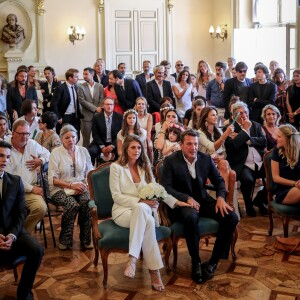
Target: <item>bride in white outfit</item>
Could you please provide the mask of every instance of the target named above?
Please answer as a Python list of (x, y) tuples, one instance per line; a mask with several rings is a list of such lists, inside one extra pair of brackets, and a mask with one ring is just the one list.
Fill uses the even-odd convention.
[[(164, 291), (164, 286), (161, 279), (159, 269), (163, 267), (162, 259), (156, 238), (154, 217), (152, 215), (152, 208), (158, 207), (158, 202), (153, 200), (139, 199), (139, 189), (151, 182), (155, 182), (151, 169), (150, 163), (145, 153), (143, 144), (137, 135), (129, 135), (124, 141), (122, 149), (122, 153), (118, 161), (112, 164), (110, 168), (110, 188), (114, 202), (112, 210), (112, 217), (116, 224), (123, 227), (130, 228), (129, 245), (129, 259), (123, 275), (132, 279), (135, 275), (136, 263), (142, 249), (144, 260), (149, 270), (152, 288), (160, 292)], [(170, 195), (163, 201), (172, 208), (179, 206), (189, 206), (188, 204), (177, 200)]]

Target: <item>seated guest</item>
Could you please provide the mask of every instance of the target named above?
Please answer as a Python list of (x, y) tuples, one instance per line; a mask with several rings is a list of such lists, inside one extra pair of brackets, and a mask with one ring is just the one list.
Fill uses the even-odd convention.
[[(192, 107), (186, 111), (183, 119), (184, 128), (187, 129), (189, 123), (192, 117), (193, 107)], [(203, 100), (205, 104), (206, 107), (206, 99), (204, 97), (200, 96), (196, 96), (192, 99), (192, 103), (194, 103), (195, 100)]]
[(251, 107), (250, 114), (250, 119), (257, 122), (262, 124), (261, 114), (262, 110), (265, 105), (270, 104), (275, 105), (277, 89), (276, 85), (272, 82), (267, 79), (269, 74), (268, 69), (265, 65), (261, 64), (257, 64), (254, 69), (257, 81), (253, 83), (250, 87), (249, 92), (249, 98), (248, 105), (250, 109)]
[(35, 139), (39, 144), (45, 148), (50, 152), (55, 148), (61, 145), (61, 142), (59, 137), (55, 131), (53, 130), (55, 127), (57, 123), (58, 119), (56, 114), (52, 112), (48, 111), (46, 111), (40, 116), (39, 121), (38, 123), (40, 132), (37, 135)]
[(273, 180), (277, 184), (276, 189), (276, 202), (288, 205), (300, 205), (300, 164), (299, 160), (300, 138), (300, 133), (290, 124), (280, 125), (277, 135), (277, 147), (273, 151), (272, 155), (271, 168)]
[[(256, 216), (251, 197), (252, 189), (255, 183), (256, 179), (264, 177), (264, 171), (262, 159), (266, 145), (266, 139), (260, 124), (249, 120), (249, 113), (248, 106), (243, 102), (238, 102), (232, 106), (232, 114), (233, 118), (238, 117), (234, 125), (234, 133), (227, 137), (225, 141), (225, 146), (227, 155), (227, 159), (232, 169), (236, 172), (237, 178), (241, 184), (241, 190), (245, 203), (247, 215), (252, 217)], [(263, 203), (259, 203), (259, 207), (262, 214), (266, 213), (266, 209), (264, 209)]]
[(55, 72), (53, 68), (51, 66), (47, 66), (44, 70), (44, 75), (46, 79), (46, 81), (42, 83), (41, 84), (41, 91), (43, 98), (43, 112), (50, 111), (51, 111), (51, 107), (50, 109), (52, 97), (56, 88), (61, 85), (61, 82), (56, 80), (55, 76)]
[[(188, 129), (193, 129), (198, 130), (199, 128), (200, 115), (203, 108), (205, 108), (206, 104), (204, 100), (200, 99), (198, 99), (196, 100), (194, 100), (192, 106), (192, 113), (190, 121), (189, 120), (188, 125), (185, 129), (190, 128)], [(186, 118), (187, 112), (186, 112), (184, 120), (184, 122), (188, 119)], [(194, 98), (196, 99), (198, 97)], [(199, 97), (201, 97), (200, 95)]]
[(114, 161), (113, 160), (117, 159), (117, 135), (122, 126), (123, 119), (121, 114), (114, 112), (114, 101), (111, 97), (106, 97), (103, 101), (103, 109), (101, 113), (94, 116), (92, 122), (92, 134), (93, 140), (90, 145), (88, 150), (90, 154), (92, 163), (94, 166), (96, 158), (101, 153), (101, 159)]
[(144, 145), (144, 148), (147, 149), (146, 141), (147, 137), (147, 131), (140, 127), (140, 126), (137, 120), (137, 112), (133, 109), (131, 109), (124, 112), (123, 119), (122, 129), (118, 132), (117, 137), (117, 146), (118, 156), (120, 156), (122, 152), (122, 145), (126, 137), (131, 134), (134, 134), (140, 137), (141, 140)]
[(16, 120), (25, 120), (29, 125), (30, 138), (35, 139), (36, 136), (39, 131), (39, 118), (37, 115), (38, 109), (35, 101), (33, 100), (25, 99), (27, 100), (24, 100), (21, 107), (21, 111), (22, 117)]
[(167, 97), (171, 98), (173, 102), (173, 106), (176, 107), (174, 100), (173, 91), (172, 93), (171, 83), (168, 81), (163, 79), (164, 77), (164, 73), (165, 67), (163, 66), (157, 66), (153, 68), (154, 75), (154, 79), (147, 82), (147, 100), (149, 104), (149, 111), (150, 113), (159, 112), (160, 105), (161, 101), (161, 98), (166, 97)]
[[(159, 204), (156, 200), (148, 200), (139, 198), (139, 190), (151, 182), (155, 182), (151, 169), (151, 165), (145, 153), (144, 144), (137, 135), (129, 135), (124, 141), (122, 149), (122, 153), (118, 161), (111, 165), (109, 183), (112, 196), (114, 203), (112, 210), (112, 218), (117, 225), (130, 229), (129, 242), (129, 259), (123, 275), (131, 279), (135, 276), (136, 264), (142, 250), (144, 259), (150, 274), (152, 288), (160, 292), (164, 291), (164, 286), (162, 282), (159, 270), (163, 265), (159, 248), (156, 240), (155, 225), (154, 219), (152, 215), (152, 208), (157, 208)], [(163, 200), (172, 208), (179, 206), (190, 206), (169, 195)]]
[(181, 133), (185, 130), (184, 129), (180, 123), (174, 124), (176, 123), (171, 123), (166, 131), (166, 137), (164, 141), (164, 145), (162, 149), (163, 160), (166, 156), (167, 156), (171, 154), (176, 151), (180, 150), (180, 143), (179, 145), (180, 137)]
[[(171, 220), (181, 220), (184, 224), (184, 232), (187, 245), (192, 262), (192, 279), (199, 284), (205, 280), (213, 278), (219, 259), (228, 259), (232, 236), (236, 228), (238, 221), (238, 217), (230, 206), (225, 202), (226, 191), (224, 182), (210, 156), (204, 153), (198, 151), (198, 132), (190, 129), (181, 134), (181, 151), (177, 151), (171, 155), (165, 158), (162, 172), (161, 181), (167, 192), (181, 201), (188, 203), (192, 207), (182, 207), (170, 212)], [(219, 230), (212, 254), (208, 262), (201, 265), (199, 253), (199, 243), (200, 237), (198, 223), (199, 216), (215, 219), (219, 224)], [(210, 197), (207, 193), (205, 186), (207, 179), (211, 181), (216, 190), (217, 200)]]
[(23, 267), (21, 279), (18, 285), (17, 292), (17, 299), (33, 299), (32, 289), (36, 274), (40, 265), (43, 255), (43, 250), (37, 240), (27, 233), (23, 227), (26, 214), (24, 186), (20, 177), (3, 171), (8, 163), (11, 152), (11, 145), (4, 141), (0, 141), (0, 176), (3, 181), (1, 185), (1, 192), (0, 211), (1, 215), (0, 222), (0, 261), (10, 263), (20, 256), (25, 256), (26, 260)]
[(41, 146), (35, 141), (29, 138), (30, 135), (28, 123), (24, 120), (18, 120), (13, 124), (12, 131), (12, 137), (8, 142), (13, 146), (9, 162), (7, 164), (7, 171), (13, 174), (21, 176), (25, 189), (25, 195), (26, 207), (28, 211), (28, 214), (25, 221), (24, 226), (28, 233), (31, 233), (34, 229), (36, 225), (45, 215), (47, 207), (43, 197), (43, 189), (38, 184), (38, 174), (40, 166), (49, 161), (49, 151)]
[(9, 129), (8, 128), (8, 121), (5, 113), (1, 112), (0, 113), (0, 139), (6, 141), (11, 138), (11, 133)]
[(278, 124), (279, 124), (281, 117), (281, 116), (280, 112), (276, 106), (269, 104), (264, 107), (262, 111), (262, 116), (261, 116), (264, 121), (264, 125), (262, 127), (263, 131), (266, 136), (267, 144), (267, 150), (270, 150), (277, 146), (277, 142)]
[(59, 249), (64, 250), (71, 249), (73, 244), (73, 232), (75, 219), (78, 213), (78, 221), (80, 228), (80, 240), (82, 248), (87, 249), (92, 248), (91, 241), (91, 219), (90, 210), (88, 206), (89, 196), (86, 179), (87, 173), (93, 168), (89, 154), (86, 148), (80, 146), (76, 146), (77, 140), (77, 134), (76, 129), (71, 125), (67, 124), (61, 128), (60, 134), (62, 145), (56, 148), (51, 152), (48, 173), (48, 178), (51, 200), (54, 205), (63, 207), (64, 211), (61, 223), (61, 231), (59, 237)]
[(199, 125), (199, 151), (209, 154), (212, 158), (225, 182), (226, 191), (228, 191), (229, 178), (229, 174), (230, 168), (227, 160), (226, 159), (226, 153), (224, 143), (227, 138), (234, 130), (234, 126), (230, 124), (227, 128), (224, 133), (217, 127), (218, 121), (218, 116), (217, 109), (213, 107), (206, 107), (201, 110)]
[(170, 108), (174, 109), (171, 103), (166, 102), (160, 105), (159, 122), (156, 122), (154, 126), (156, 136), (160, 131), (162, 126), (162, 125), (165, 120), (165, 116), (167, 112)]

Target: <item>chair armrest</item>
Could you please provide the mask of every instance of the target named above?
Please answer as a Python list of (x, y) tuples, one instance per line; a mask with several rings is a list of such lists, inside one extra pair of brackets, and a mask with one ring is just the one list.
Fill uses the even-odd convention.
[(231, 169), (229, 172), (228, 192), (227, 194), (226, 201), (231, 207), (234, 207), (234, 194), (236, 186), (236, 175), (235, 171)]
[(98, 227), (98, 220), (97, 211), (97, 207), (92, 207), (91, 209), (92, 225), (92, 231), (94, 240), (99, 241), (97, 240), (101, 239), (101, 234)]
[(168, 227), (172, 226), (171, 225), (171, 222), (168, 216), (167, 207), (167, 205), (163, 202), (161, 202), (158, 209), (158, 213), (161, 221), (161, 225)]

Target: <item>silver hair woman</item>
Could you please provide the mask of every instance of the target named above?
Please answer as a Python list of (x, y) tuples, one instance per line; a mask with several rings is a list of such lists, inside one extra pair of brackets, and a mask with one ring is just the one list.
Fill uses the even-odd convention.
[(76, 145), (77, 141), (77, 130), (71, 125), (67, 124), (61, 128), (60, 135), (62, 145), (54, 149), (51, 153), (49, 162), (48, 177), (51, 198), (54, 205), (62, 206), (64, 210), (61, 226), (61, 232), (59, 238), (59, 249), (64, 250), (71, 249), (73, 244), (73, 231), (75, 219), (78, 213), (78, 221), (80, 228), (80, 235), (81, 247), (85, 249), (92, 248), (91, 241), (91, 221), (90, 210), (88, 206), (89, 198), (87, 187), (86, 177), (89, 170), (93, 169), (89, 153), (86, 148)]

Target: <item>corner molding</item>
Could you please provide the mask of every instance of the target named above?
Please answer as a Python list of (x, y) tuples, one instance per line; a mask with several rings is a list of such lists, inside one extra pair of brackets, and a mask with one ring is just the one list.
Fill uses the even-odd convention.
[(37, 12), (39, 16), (43, 16), (45, 12), (44, 5), (44, 0), (37, 0)]

